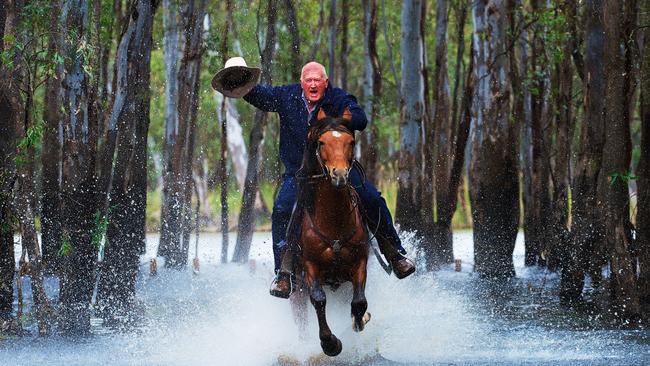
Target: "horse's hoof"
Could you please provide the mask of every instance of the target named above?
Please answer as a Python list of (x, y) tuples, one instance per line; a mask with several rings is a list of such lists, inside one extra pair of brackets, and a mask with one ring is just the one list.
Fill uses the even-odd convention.
[(361, 323), (359, 324), (356, 322), (354, 317), (352, 317), (352, 327), (353, 331), (358, 332), (360, 332), (364, 330), (366, 324), (370, 321), (372, 315), (368, 312), (366, 312), (361, 319)]
[(335, 336), (333, 334), (328, 342), (322, 341), (321, 342), (321, 346), (322, 348), (324, 353), (328, 356), (332, 357), (336, 356), (341, 353), (342, 349), (342, 345), (341, 341)]

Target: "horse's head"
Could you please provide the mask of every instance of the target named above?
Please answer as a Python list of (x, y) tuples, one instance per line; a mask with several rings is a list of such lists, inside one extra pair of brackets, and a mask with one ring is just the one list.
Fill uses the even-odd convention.
[(336, 188), (343, 188), (348, 184), (349, 174), (352, 167), (355, 141), (353, 133), (341, 123), (351, 119), (351, 114), (347, 107), (341, 118), (334, 118), (326, 116), (322, 109), (317, 116), (317, 123), (310, 132), (310, 139), (317, 143), (316, 150), (316, 156), (320, 165), (332, 184)]

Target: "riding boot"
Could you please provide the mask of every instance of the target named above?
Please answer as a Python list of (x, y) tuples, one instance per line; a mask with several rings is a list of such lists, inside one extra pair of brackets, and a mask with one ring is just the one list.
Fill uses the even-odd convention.
[(402, 279), (414, 273), (416, 268), (413, 262), (398, 251), (392, 241), (382, 235), (378, 234), (375, 236), (381, 252), (389, 263), (391, 264), (393, 271), (398, 279)]
[(270, 287), (270, 294), (273, 296), (286, 299), (290, 297), (292, 290), (292, 275), (294, 254), (290, 247), (286, 246), (282, 254), (282, 260), (280, 269), (276, 271), (276, 275)]

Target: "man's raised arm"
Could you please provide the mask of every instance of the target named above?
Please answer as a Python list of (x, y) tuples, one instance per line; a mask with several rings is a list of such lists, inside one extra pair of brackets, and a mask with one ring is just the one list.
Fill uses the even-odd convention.
[(247, 102), (260, 109), (267, 112), (277, 112), (280, 105), (280, 95), (281, 97), (280, 87), (269, 86), (267, 85), (257, 84), (250, 92), (243, 97)]

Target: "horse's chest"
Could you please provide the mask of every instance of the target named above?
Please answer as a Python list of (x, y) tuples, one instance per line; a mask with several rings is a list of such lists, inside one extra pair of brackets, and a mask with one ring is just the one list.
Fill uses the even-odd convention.
[(325, 243), (321, 242), (317, 245), (313, 246), (305, 251), (304, 254), (305, 258), (311, 261), (330, 266), (335, 265), (350, 265), (356, 261), (355, 249), (342, 246), (340, 248), (336, 248)]

